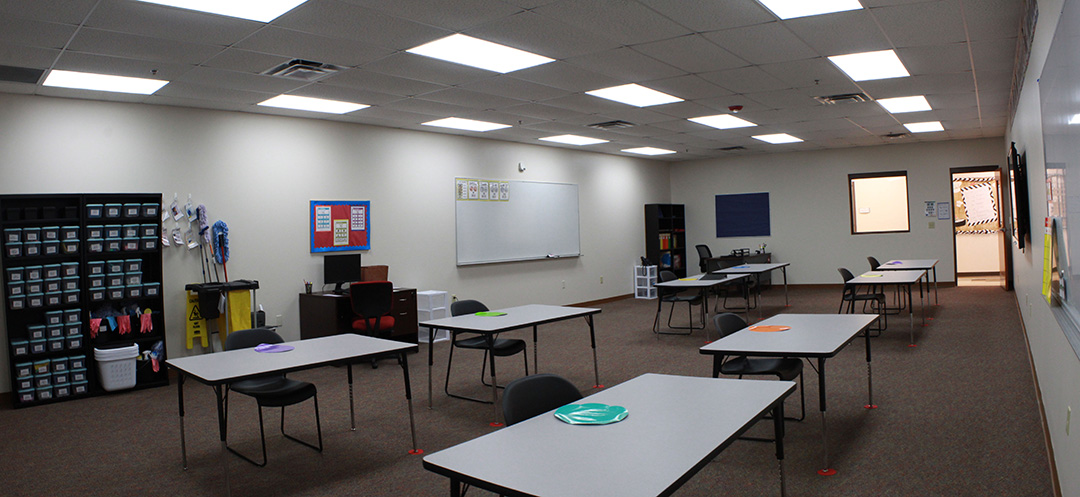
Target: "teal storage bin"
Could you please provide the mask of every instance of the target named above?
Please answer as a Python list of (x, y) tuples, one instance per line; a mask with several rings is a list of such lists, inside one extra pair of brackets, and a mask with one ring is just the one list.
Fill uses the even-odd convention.
[(93, 219), (102, 218), (104, 215), (104, 206), (101, 204), (86, 204), (87, 213), (87, 217)]
[(41, 242), (41, 228), (35, 227), (26, 227), (22, 229), (22, 242)]
[(108, 203), (104, 205), (104, 218), (120, 218), (122, 215), (122, 204), (116, 203)]

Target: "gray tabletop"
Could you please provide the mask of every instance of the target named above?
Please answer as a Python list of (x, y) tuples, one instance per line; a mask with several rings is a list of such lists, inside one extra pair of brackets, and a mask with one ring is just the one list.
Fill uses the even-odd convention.
[(754, 331), (749, 327), (699, 348), (701, 354), (720, 355), (797, 356), (802, 357), (830, 357), (836, 354), (860, 332), (868, 327), (876, 319), (878, 315), (862, 314), (779, 314), (754, 324), (753, 326), (779, 325), (791, 327), (788, 331), (770, 332), (762, 332)]
[(686, 478), (696, 472), (698, 464), (711, 458), (775, 403), (795, 390), (795, 382), (740, 380), (646, 374), (574, 403), (602, 403), (626, 407), (629, 415), (622, 422), (598, 426), (566, 424), (548, 413), (424, 457), (424, 467), (442, 475), (477, 482), (493, 491), (510, 490), (536, 496), (581, 496), (600, 495), (626, 497), (668, 495)]
[(205, 384), (221, 384), (264, 374), (293, 371), (379, 354), (419, 348), (416, 344), (400, 342), (353, 334), (342, 334), (311, 339), (287, 342), (294, 350), (277, 353), (259, 353), (252, 348), (233, 350), (166, 360), (166, 364)]
[(696, 288), (717, 286), (731, 283), (748, 277), (748, 274), (725, 274), (723, 278), (713, 279), (703, 279), (704, 274), (699, 274), (683, 278), (656, 283), (655, 287), (692, 288)]
[(714, 273), (728, 274), (737, 273), (747, 273), (752, 274), (763, 273), (789, 266), (791, 263), (750, 263), (738, 265), (714, 271)]
[(880, 265), (876, 270), (926, 270), (934, 268), (939, 261), (938, 259), (908, 259), (904, 260), (891, 260)]
[(926, 270), (891, 270), (889, 271), (869, 271), (851, 279), (846, 283), (853, 284), (888, 285), (895, 284), (913, 284), (919, 281), (926, 274)]
[(501, 312), (506, 314), (499, 316), (480, 316), (472, 314), (429, 320), (419, 322), (419, 326), (449, 330), (494, 333), (577, 317), (600, 313), (602, 309), (535, 304), (494, 310), (491, 312)]

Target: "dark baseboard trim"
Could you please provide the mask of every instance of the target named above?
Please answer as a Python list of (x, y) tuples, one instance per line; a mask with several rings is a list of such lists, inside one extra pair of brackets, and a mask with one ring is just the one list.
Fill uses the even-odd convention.
[(1044, 442), (1046, 449), (1050, 465), (1052, 483), (1055, 497), (1062, 497), (1061, 489), (1054, 452), (1045, 411), (1045, 407), (1042, 396), (1038, 377), (1031, 351), (1030, 342), (1018, 299), (1016, 302), (1016, 309), (1020, 318), (1021, 330), (1024, 337), (1027, 356), (1031, 370), (1033, 379), (1035, 386), (1035, 391), (1044, 438)]

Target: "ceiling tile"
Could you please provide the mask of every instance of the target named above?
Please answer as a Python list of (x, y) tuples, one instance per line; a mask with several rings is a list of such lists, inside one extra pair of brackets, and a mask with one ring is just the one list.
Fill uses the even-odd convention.
[(191, 65), (167, 63), (123, 57), (118, 57), (72, 52), (63, 52), (55, 64), (54, 69), (84, 72), (90, 72), (113, 75), (168, 80), (178, 78), (196, 66)]
[(796, 36), (822, 56), (841, 55), (894, 48), (875, 23), (869, 12), (864, 9), (854, 11), (835, 13), (827, 15), (804, 17), (783, 21), (784, 25)]
[(308, 82), (285, 78), (241, 72), (231, 71), (200, 66), (193, 68), (172, 80), (216, 88), (233, 88), (241, 90), (274, 94), (285, 93), (308, 84)]
[(568, 58), (565, 62), (597, 73), (627, 82), (639, 83), (650, 80), (673, 77), (685, 74), (685, 71), (681, 70), (666, 62), (662, 62), (631, 47), (622, 47), (614, 49)]
[(503, 108), (524, 103), (523, 100), (476, 92), (459, 88), (449, 88), (428, 93), (423, 95), (422, 99), (458, 105), (471, 108), (492, 109)]
[(497, 73), (409, 53), (401, 52), (364, 65), (362, 69), (386, 75), (444, 85), (460, 85), (490, 77)]
[(729, 1), (713, 2), (673, 0), (638, 0), (642, 3), (680, 24), (698, 32), (703, 32), (766, 23), (777, 18), (755, 1)]
[(749, 65), (746, 61), (721, 48), (700, 35), (695, 34), (632, 46), (635, 50), (655, 58), (663, 60), (669, 64), (689, 73), (699, 73), (741, 67)]
[(343, 0), (344, 2), (377, 10), (386, 14), (408, 20), (453, 31), (463, 31), (522, 11), (522, 7), (515, 6), (499, 0), (441, 0), (437, 9), (432, 8), (431, 0)]
[(573, 117), (582, 117), (586, 114), (574, 110), (536, 103), (529, 103), (502, 109), (506, 112), (542, 120), (550, 120), (567, 119)]
[(953, 73), (971, 70), (971, 60), (967, 43), (947, 43), (949, 44), (896, 49), (897, 56), (912, 75), (943, 73)]
[(733, 93), (725, 89), (696, 75), (685, 75), (676, 77), (644, 82), (644, 86), (673, 95), (676, 95), (686, 100), (691, 100), (728, 95)]
[(963, 14), (966, 20), (970, 41), (981, 41), (1003, 39), (1013, 39), (1018, 35), (1019, 25), (1023, 14), (1024, 2), (1013, 0), (979, 0), (975, 2), (963, 2)]
[(216, 15), (136, 1), (106, 0), (98, 5), (86, 22), (86, 26), (91, 28), (192, 43), (226, 46), (253, 33), (263, 27), (264, 23), (225, 16)]
[(156, 38), (83, 28), (67, 47), (71, 51), (119, 57), (129, 57), (149, 60), (191, 64), (198, 64), (210, 58), (224, 48), (215, 46), (178, 42)]
[(293, 59), (284, 56), (234, 48), (228, 48), (202, 64), (207, 67), (256, 74), (262, 73), (281, 64), (288, 62)]
[(10, 43), (33, 47), (51, 49), (59, 49), (64, 48), (78, 27), (70, 25), (12, 18), (5, 16), (0, 19), (0, 42)]
[(579, 28), (603, 34), (607, 38), (622, 45), (632, 45), (685, 35), (693, 31), (661, 15), (637, 2), (629, 0), (595, 0), (584, 2), (577, 0), (564, 0), (533, 9), (537, 14), (555, 19)]
[(318, 82), (318, 83), (302, 87), (290, 93), (295, 95), (366, 104), (371, 105), (387, 104), (402, 99), (397, 95), (393, 95), (372, 91), (328, 84)]
[(6, 1), (0, 2), (0, 13), (5, 18), (27, 19), (71, 24), (76, 25), (82, 22), (101, 0), (28, 0), (24, 1)]
[(512, 73), (515, 78), (565, 90), (571, 92), (582, 92), (624, 84), (623, 81), (575, 66), (569, 63), (557, 61), (550, 63), (522, 70)]
[(511, 75), (498, 75), (461, 85), (461, 88), (479, 92), (527, 101), (540, 101), (558, 97), (567, 94), (564, 90), (515, 78)]
[(817, 52), (796, 36), (782, 22), (775, 21), (761, 24), (705, 33), (704, 37), (746, 61), (755, 65), (811, 58), (819, 56)]
[(619, 48), (620, 44), (602, 37), (594, 30), (580, 28), (553, 18), (542, 16), (532, 12), (523, 12), (468, 30), (465, 34), (551, 58), (562, 59)]
[[(375, 10), (333, 0), (321, 0), (303, 4), (274, 21), (274, 26), (315, 34), (324, 37), (358, 41), (370, 45), (392, 50), (405, 50), (454, 33), (454, 32), (388, 15)], [(357, 20), (362, 20), (364, 24), (362, 29), (358, 29)]]
[(427, 82), (383, 74), (364, 69), (348, 69), (324, 79), (326, 83), (335, 85), (367, 90), (394, 95), (409, 97), (424, 94), (446, 88), (446, 85)]
[(277, 55), (289, 60), (296, 58), (340, 66), (351, 67), (380, 59), (392, 53), (386, 49), (360, 42), (326, 37), (272, 26), (269, 26), (234, 44), (237, 48)]
[(60, 54), (60, 50), (56, 49), (47, 49), (23, 46), (18, 44), (4, 42), (0, 42), (0, 64), (19, 67), (25, 67), (37, 69), (48, 69)]
[(966, 40), (960, 2), (953, 0), (939, 0), (913, 4), (909, 4), (869, 9), (870, 13), (876, 18), (885, 34), (895, 47), (899, 48), (958, 43)]
[(705, 73), (699, 75), (703, 78), (735, 93), (743, 93), (790, 88), (789, 85), (755, 66)]

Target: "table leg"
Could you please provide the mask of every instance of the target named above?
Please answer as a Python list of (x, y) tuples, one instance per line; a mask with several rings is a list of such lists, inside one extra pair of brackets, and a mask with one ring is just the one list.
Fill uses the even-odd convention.
[(450, 480), (450, 493), (451, 497), (462, 497), (464, 493), (461, 488), (462, 486), (461, 482), (455, 478), (451, 477)]
[(836, 470), (831, 468), (829, 464), (828, 435), (827, 437), (826, 404), (825, 373), (825, 358), (818, 358), (819, 406), (821, 415), (822, 429), (823, 466), (817, 473), (824, 476), (829, 476), (837, 474)]
[(600, 383), (598, 369), (598, 360), (596, 343), (594, 321), (592, 314), (585, 317), (589, 327), (590, 339), (593, 357), (594, 367), (594, 388), (604, 388), (604, 385)]
[(218, 385), (213, 387), (215, 392), (218, 415), (219, 433), (222, 458), (222, 466), (224, 473), (224, 479), (226, 492), (226, 496), (230, 496), (231, 492), (229, 474), (229, 461), (227, 443), (226, 439), (227, 435), (227, 423), (226, 414), (224, 408), (224, 401), (223, 397), (222, 386)]
[(913, 306), (911, 298), (912, 298), (911, 284), (906, 285), (907, 293), (907, 298), (909, 314), (910, 332), (910, 340), (909, 347), (915, 347), (914, 338)]
[[(428, 376), (429, 410), (433, 408), (432, 379), (433, 356), (434, 342), (437, 332), (437, 328), (429, 327), (428, 358), (428, 366), (427, 368)], [(453, 332), (449, 332), (451, 342), (454, 339)]]
[(759, 313), (759, 317), (758, 321), (763, 320), (763, 303), (761, 293), (761, 285), (760, 280), (761, 272), (755, 274), (756, 287), (757, 299), (757, 304)]
[(878, 406), (873, 403), (872, 396), (872, 381), (871, 358), (871, 344), (869, 326), (863, 330), (863, 332), (865, 339), (865, 346), (868, 381), (868, 403), (864, 407), (868, 409), (876, 409)]
[(935, 301), (935, 305), (939, 305), (938, 298), (938, 283), (936, 273), (936, 264), (932, 269), (933, 272), (934, 288)]
[(786, 267), (781, 267), (782, 272), (784, 281), (785, 301), (785, 308), (790, 306), (789, 302), (788, 289), (788, 282), (786, 276)]
[(493, 421), (489, 424), (492, 426), (502, 426), (499, 420), (499, 411), (497, 385), (497, 376), (495, 367), (494, 338), (494, 334), (486, 333), (485, 337), (488, 347), (488, 356), (491, 375), (492, 402), (493, 408)]
[(746, 284), (743, 285), (744, 291), (745, 308), (746, 320), (749, 324), (750, 320), (750, 314), (749, 285), (747, 281)]
[(924, 299), (923, 285), (920, 283), (920, 305), (922, 312), (922, 324), (924, 327), (927, 326), (926, 322), (927, 318), (926, 313), (926, 305), (929, 301), (929, 283), (927, 275), (924, 273), (923, 279), (925, 277), (927, 286)]
[(537, 325), (533, 325), (532, 329), (533, 333), (534, 364), (534, 374), (539, 374), (538, 351), (538, 334)]
[(656, 315), (654, 320), (653, 331), (656, 335), (656, 339), (659, 340), (659, 322), (662, 310), (662, 304), (663, 300), (660, 294), (660, 289), (658, 288), (657, 302), (658, 302)]
[(183, 390), (185, 378), (183, 371), (178, 371), (177, 378), (178, 400), (178, 407), (180, 427), (181, 444), (182, 454), (182, 466), (185, 472), (188, 468), (186, 453), (185, 419), (184, 399)]
[[(412, 449), (408, 452), (411, 454), (423, 454), (423, 450), (419, 449), (417, 445), (413, 404), (412, 400), (411, 385), (409, 374), (409, 369), (407, 359), (407, 355), (405, 351), (400, 351), (400, 362), (403, 372), (405, 392), (409, 414), (410, 431), (412, 442)], [(351, 393), (352, 389), (350, 385), (350, 405), (351, 403)]]
[(774, 437), (777, 462), (779, 466), (781, 497), (786, 497), (786, 483), (784, 469), (784, 453), (783, 440), (785, 433), (783, 406), (784, 403), (782, 399), (773, 410)]
[(352, 369), (352, 363), (347, 363), (347, 375), (349, 395), (350, 419), (350, 431), (355, 431), (355, 419), (354, 396), (353, 374)]
[(700, 295), (702, 299), (701, 315), (703, 326), (704, 331), (705, 329), (707, 344), (709, 341), (709, 332), (707, 324), (708, 287), (702, 287), (700, 291)]

